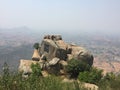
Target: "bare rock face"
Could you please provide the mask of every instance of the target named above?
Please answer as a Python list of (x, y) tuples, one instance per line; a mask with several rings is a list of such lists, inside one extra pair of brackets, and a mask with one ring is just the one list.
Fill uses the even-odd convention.
[(36, 61), (28, 60), (21, 59), (20, 61), (19, 70), (20, 72), (31, 73), (32, 72), (31, 67), (32, 62), (34, 64), (38, 63)]
[(61, 35), (46, 35), (45, 34), (44, 39), (49, 39), (58, 41), (56, 40), (62, 40), (62, 39)]
[(34, 54), (33, 52), (32, 60), (37, 61), (39, 61), (40, 60), (40, 56), (38, 50), (36, 49), (34, 49)]
[(91, 66), (93, 63), (93, 55), (88, 51), (84, 48), (79, 46), (75, 45), (68, 44), (63, 41), (60, 35), (56, 36), (58, 35), (46, 35), (43, 40), (41, 44), (40, 54), (41, 52), (41, 54), (45, 54), (46, 58), (49, 60), (51, 60), (56, 57), (60, 59), (61, 60), (69, 60), (73, 58), (80, 60), (81, 60), (87, 63)]
[(50, 62), (49, 60), (49, 64), (50, 66), (55, 65), (59, 62), (57, 61), (61, 61), (60, 60), (59, 58), (53, 58)]
[(32, 58), (32, 60), (21, 60), (20, 63), (20, 67), (19, 65), (20, 70), (22, 70), (26, 72), (27, 71), (31, 72), (31, 71), (30, 67), (31, 63), (35, 63), (39, 62), (41, 66), (42, 70), (45, 70), (51, 73), (53, 73), (57, 74), (61, 72), (63, 73), (64, 71), (65, 66), (67, 65), (67, 61), (73, 59), (73, 58), (85, 62), (91, 66), (92, 66), (93, 62), (93, 55), (88, 51), (84, 48), (76, 45), (70, 44), (67, 43), (63, 41), (61, 35), (45, 35), (40, 45), (40, 47), (37, 51), (35, 48)]
[(79, 52), (79, 54), (77, 58), (79, 60), (81, 60), (87, 63), (91, 66), (92, 66), (93, 62), (93, 55), (88, 52)]
[(66, 60), (67, 59), (67, 55), (66, 48), (67, 47), (65, 42), (60, 40), (55, 41), (50, 39), (44, 39), (41, 44), (40, 54), (43, 55), (41, 54), (45, 54), (47, 59), (51, 59), (50, 60), (55, 57), (57, 57), (61, 59)]
[(82, 47), (74, 45), (71, 45), (71, 49), (72, 49), (71, 55), (73, 55), (73, 58), (80, 60), (90, 65), (91, 67), (93, 63), (93, 58), (94, 60), (93, 56), (89, 51)]
[(83, 86), (84, 87), (89, 90), (99, 90), (98, 86), (94, 84), (86, 83), (84, 83)]

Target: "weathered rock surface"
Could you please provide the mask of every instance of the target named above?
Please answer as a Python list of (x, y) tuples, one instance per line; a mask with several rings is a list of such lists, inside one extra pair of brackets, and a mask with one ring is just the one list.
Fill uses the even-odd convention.
[(50, 67), (52, 65), (56, 65), (58, 62), (59, 61), (61, 60), (58, 58), (54, 58), (50, 61), (49, 62)]
[(97, 85), (88, 83), (84, 83), (77, 80), (64, 78), (62, 82), (65, 83), (70, 83), (77, 82), (78, 83), (80, 87), (85, 88), (88, 90), (99, 90), (99, 87)]
[(84, 87), (88, 89), (89, 90), (99, 90), (98, 86), (94, 84), (86, 83), (84, 83), (83, 86)]
[(32, 60), (37, 61), (39, 61), (40, 60), (40, 56), (38, 50), (36, 49), (34, 49), (34, 54), (33, 52)]
[(91, 66), (93, 63), (93, 55), (88, 51), (84, 48), (79, 46), (73, 45), (70, 47), (72, 48), (72, 52), (73, 58), (75, 58), (79, 60), (81, 60), (87, 63)]
[(34, 64), (38, 63), (37, 62), (32, 60), (26, 60), (22, 59), (20, 60), (19, 71), (22, 71), (26, 73), (31, 73), (32, 72), (31, 67), (32, 62)]
[(64, 42), (65, 41), (59, 40), (55, 41), (50, 39), (44, 39), (41, 44), (40, 54), (41, 52), (41, 54), (45, 54), (47, 59), (51, 60), (52, 58), (57, 57), (61, 59), (66, 60), (67, 58), (66, 45)]

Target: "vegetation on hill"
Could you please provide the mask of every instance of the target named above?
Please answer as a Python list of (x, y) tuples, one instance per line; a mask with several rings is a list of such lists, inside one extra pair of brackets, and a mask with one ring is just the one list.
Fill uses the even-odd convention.
[(88, 71), (89, 71), (90, 67), (91, 66), (82, 61), (74, 59), (70, 59), (72, 60), (68, 61), (68, 65), (66, 67), (66, 71), (70, 74), (72, 78), (77, 78), (79, 73), (79, 72)]
[(71, 59), (72, 60), (68, 61), (68, 64), (66, 68), (67, 73), (71, 75), (71, 78), (78, 78), (79, 81), (80, 79), (80, 81), (94, 84), (98, 84), (99, 82), (103, 77), (102, 73), (103, 71), (96, 68), (92, 67), (88, 64), (82, 61), (83, 60), (79, 61), (81, 60)]
[(36, 78), (40, 76), (42, 76), (40, 65), (38, 63), (36, 64), (32, 64), (31, 67), (32, 71), (31, 75), (32, 77), (36, 77)]
[(89, 83), (98, 84), (101, 79), (102, 79), (103, 75), (102, 74), (102, 70), (99, 70), (93, 67), (91, 67), (89, 71), (80, 72), (78, 78), (79, 80), (85, 82)]
[(22, 75), (22, 73), (10, 73), (8, 68), (7, 64), (4, 65), (5, 67), (3, 71), (3, 73), (0, 77), (0, 90), (79, 90), (83, 89), (81, 90), (87, 90), (79, 86), (80, 85), (76, 82), (70, 83), (65, 83), (61, 81), (63, 80), (59, 77), (53, 76), (52, 75), (44, 78), (45, 77), (40, 76), (42, 75), (38, 73), (41, 73), (39, 67), (38, 69), (38, 64), (35, 64), (31, 65), (33, 71), (31, 75), (27, 78), (23, 78)]
[[(3, 68), (3, 72), (0, 77), (0, 90), (88, 90), (82, 87), (81, 86), (77, 81), (69, 83), (62, 82), (62, 79), (59, 77), (51, 75), (47, 77), (42, 77), (41, 72), (41, 68), (40, 70), (39, 64), (32, 64), (31, 67), (33, 71), (28, 78), (24, 78), (22, 77), (22, 73), (12, 72), (12, 74), (9, 70), (9, 66), (5, 63)], [(91, 68), (90, 70), (84, 71), (79, 73), (78, 78), (81, 81), (85, 82), (94, 83), (98, 85), (99, 86), (99, 90), (119, 90), (120, 86), (119, 84), (120, 82), (120, 75), (115, 76), (113, 73), (109, 73), (105, 75), (107, 76), (102, 76), (102, 71), (95, 68)]]

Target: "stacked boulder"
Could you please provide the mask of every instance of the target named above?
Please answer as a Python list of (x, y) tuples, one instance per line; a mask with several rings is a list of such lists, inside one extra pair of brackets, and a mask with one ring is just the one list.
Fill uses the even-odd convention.
[[(61, 35), (45, 35), (39, 47), (39, 49), (35, 49), (32, 57), (32, 58), (33, 59), (28, 61), (31, 62), (31, 65), (33, 61), (40, 64), (40, 66), (43, 71), (47, 71), (48, 73), (61, 74), (65, 74), (64, 67), (67, 66), (68, 63), (66, 62), (68, 61), (74, 58), (74, 59), (81, 60), (84, 62), (85, 62), (91, 66), (92, 66), (93, 62), (93, 55), (88, 51), (84, 48), (76, 45), (70, 44), (67, 43), (63, 41)], [(25, 71), (24, 68), (20, 68), (28, 64), (23, 64), (24, 60), (21, 60), (20, 63), (19, 69), (24, 72)], [(27, 66), (25, 67), (30, 67), (30, 64)], [(29, 69), (28, 71), (30, 71)]]

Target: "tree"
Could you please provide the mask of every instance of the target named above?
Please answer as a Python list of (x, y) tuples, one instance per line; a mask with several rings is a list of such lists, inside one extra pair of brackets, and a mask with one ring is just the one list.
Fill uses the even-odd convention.
[(88, 71), (90, 69), (90, 65), (89, 65), (86, 63), (80, 60), (72, 59), (69, 61), (68, 62), (68, 66), (67, 64), (66, 71), (72, 76), (70, 77), (76, 78), (78, 76), (79, 72)]
[(39, 49), (39, 43), (36, 43), (32, 46), (36, 49)]
[(8, 86), (10, 74), (9, 71), (9, 67), (7, 63), (5, 61), (3, 68), (3, 75), (2, 80), (3, 86), (7, 88)]
[(88, 71), (80, 72), (78, 78), (79, 80), (85, 82), (89, 83), (98, 84), (102, 77), (103, 77), (102, 73), (103, 71), (95, 68), (93, 67), (89, 70), (91, 71)]
[(5, 76), (8, 76), (9, 74), (9, 67), (7, 63), (5, 61), (3, 68), (3, 72)]

